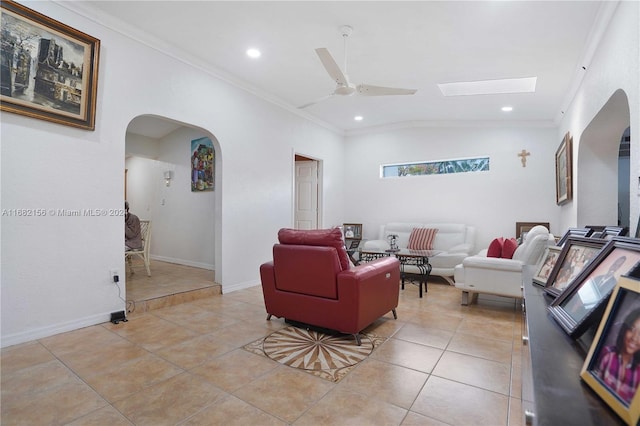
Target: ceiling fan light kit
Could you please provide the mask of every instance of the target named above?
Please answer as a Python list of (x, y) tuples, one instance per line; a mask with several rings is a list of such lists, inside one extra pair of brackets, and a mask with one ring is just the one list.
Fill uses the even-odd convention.
[(412, 89), (396, 88), (363, 84), (355, 85), (349, 81), (347, 73), (347, 43), (348, 37), (353, 33), (353, 29), (350, 25), (345, 25), (340, 28), (344, 41), (344, 67), (341, 69), (327, 48), (319, 48), (315, 49), (316, 53), (328, 74), (336, 84), (336, 87), (332, 93), (319, 99), (300, 106), (300, 109), (313, 105), (335, 96), (350, 96), (356, 93), (362, 96), (383, 96), (406, 95), (414, 95), (418, 90)]

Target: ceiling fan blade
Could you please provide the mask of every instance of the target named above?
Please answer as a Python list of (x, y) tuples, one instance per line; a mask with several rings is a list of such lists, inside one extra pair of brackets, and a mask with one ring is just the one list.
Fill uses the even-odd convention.
[(369, 96), (375, 96), (398, 95), (414, 95), (417, 91), (416, 89), (412, 89), (396, 88), (377, 86), (369, 85), (365, 84), (357, 85), (357, 90), (360, 95)]
[(337, 64), (334, 59), (326, 48), (317, 48), (315, 50), (325, 69), (333, 80), (339, 85), (348, 86), (348, 82), (347, 78), (343, 72)]
[(330, 94), (330, 95), (325, 96), (315, 100), (307, 103), (297, 107), (299, 108), (297, 109), (303, 109), (315, 104), (319, 103), (330, 98), (334, 96), (334, 94)]

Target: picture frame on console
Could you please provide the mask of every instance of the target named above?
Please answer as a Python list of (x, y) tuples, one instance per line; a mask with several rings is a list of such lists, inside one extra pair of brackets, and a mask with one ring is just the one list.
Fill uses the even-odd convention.
[(569, 228), (556, 244), (561, 247), (562, 247), (569, 237), (590, 237), (594, 231), (590, 228), (583, 227), (585, 228)]
[(556, 262), (545, 283), (545, 292), (555, 298), (561, 294), (582, 271), (598, 254), (606, 244), (605, 240), (576, 237), (570, 237), (562, 247), (558, 247), (561, 251)]
[(556, 201), (557, 205), (562, 205), (572, 200), (572, 138), (568, 131), (565, 135), (558, 148), (555, 155), (556, 183)]
[(3, 41), (2, 51), (3, 77), (0, 93), (0, 110), (87, 130), (95, 130), (96, 104), (100, 40), (15, 2), (10, 0), (3, 0), (1, 4), (2, 18), (1, 28)]
[(555, 265), (562, 250), (561, 247), (554, 246), (550, 246), (546, 248), (544, 253), (536, 267), (535, 270), (536, 271), (533, 278), (533, 282), (540, 285), (545, 286), (550, 275)]
[(345, 223), (343, 226), (343, 231), (345, 240), (362, 240), (362, 224)]
[[(640, 419), (640, 392), (638, 392), (638, 382), (633, 380), (640, 375), (640, 350), (634, 351), (636, 345), (628, 339), (640, 339), (640, 280), (629, 276), (621, 276), (611, 295), (580, 373), (581, 379), (615, 412), (629, 425), (636, 425)], [(630, 358), (620, 362), (623, 356), (623, 352), (632, 352)]]
[(636, 275), (640, 261), (640, 241), (634, 239), (610, 240), (596, 257), (549, 306), (548, 310), (554, 319), (571, 338), (579, 338), (585, 330), (601, 317), (609, 297), (615, 287), (617, 282), (622, 275)]

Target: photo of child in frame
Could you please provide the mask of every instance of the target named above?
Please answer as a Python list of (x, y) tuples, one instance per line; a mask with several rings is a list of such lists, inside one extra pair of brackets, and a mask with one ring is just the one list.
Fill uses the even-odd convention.
[(635, 396), (640, 380), (640, 294), (631, 292), (622, 289), (618, 297), (619, 302), (617, 312), (610, 314), (610, 326), (606, 328), (600, 342), (601, 350), (594, 355), (590, 372), (602, 382), (607, 389), (615, 395), (628, 406)]

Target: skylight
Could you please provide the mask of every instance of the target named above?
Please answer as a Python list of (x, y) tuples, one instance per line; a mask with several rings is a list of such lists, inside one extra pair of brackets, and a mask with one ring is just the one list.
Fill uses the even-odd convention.
[(438, 85), (441, 91), (444, 96), (455, 96), (478, 95), (497, 94), (520, 93), (528, 93), (535, 92), (537, 77), (529, 77), (525, 78), (502, 79), (494, 80), (490, 80), (467, 82), (443, 83)]

